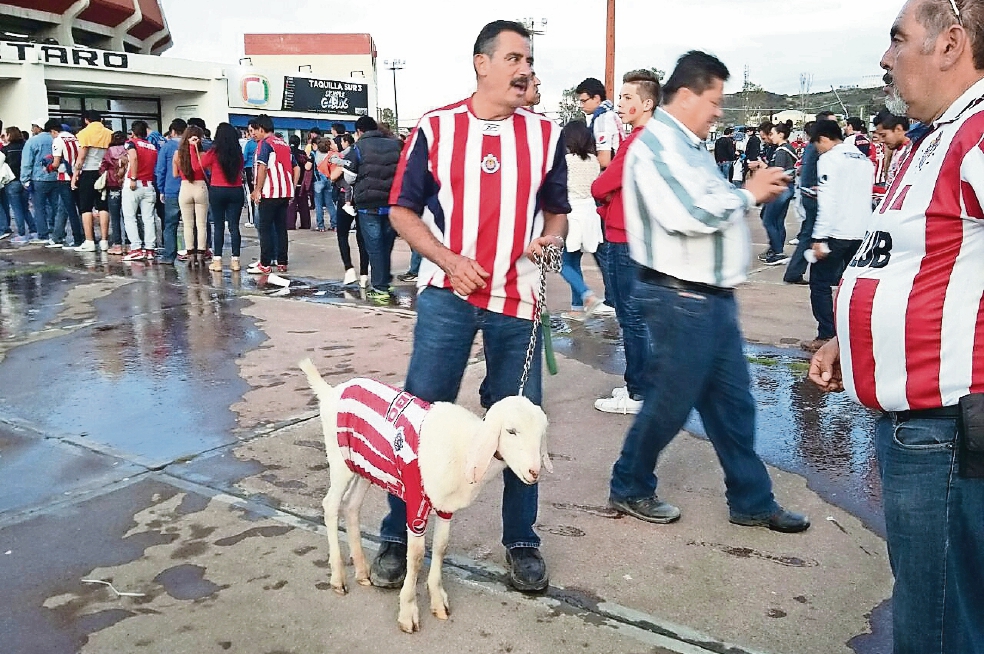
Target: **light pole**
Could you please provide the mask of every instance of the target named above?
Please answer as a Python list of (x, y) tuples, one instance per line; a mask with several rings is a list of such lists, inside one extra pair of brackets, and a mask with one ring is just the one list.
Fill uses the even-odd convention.
[(530, 42), (531, 50), (531, 57), (534, 53), (534, 37), (537, 35), (541, 35), (545, 34), (547, 23), (547, 18), (541, 18), (537, 19), (527, 17), (518, 20), (531, 34)]
[(397, 93), (396, 71), (404, 69), (406, 61), (398, 58), (393, 60), (384, 60), (384, 66), (393, 72), (394, 107), (394, 120), (395, 124), (394, 128), (398, 137), (399, 134), (399, 119)]

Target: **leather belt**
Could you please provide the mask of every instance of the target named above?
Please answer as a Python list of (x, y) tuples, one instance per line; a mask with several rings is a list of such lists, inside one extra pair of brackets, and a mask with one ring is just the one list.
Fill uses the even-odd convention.
[(897, 422), (905, 422), (916, 419), (951, 419), (960, 417), (960, 406), (954, 406), (926, 409), (889, 412), (885, 412)]
[(691, 292), (721, 297), (732, 297), (734, 293), (733, 289), (679, 279), (652, 269), (640, 266), (639, 271), (639, 280), (645, 283)]

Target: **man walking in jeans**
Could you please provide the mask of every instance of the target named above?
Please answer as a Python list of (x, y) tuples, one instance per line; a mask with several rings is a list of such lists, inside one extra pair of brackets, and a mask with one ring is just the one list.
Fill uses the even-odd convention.
[(665, 102), (629, 149), (625, 165), (624, 202), (631, 255), (641, 265), (633, 299), (640, 307), (650, 332), (653, 351), (648, 361), (644, 403), (624, 441), (620, 458), (614, 465), (610, 485), (610, 505), (618, 511), (652, 523), (670, 523), (680, 518), (680, 509), (657, 498), (655, 468), (660, 453), (680, 431), (694, 407), (698, 411), (725, 473), (726, 495), (734, 525), (760, 526), (783, 532), (798, 532), (809, 528), (808, 518), (781, 508), (776, 502), (767, 468), (755, 452), (755, 409), (733, 288), (746, 279), (750, 244), (745, 212), (756, 203), (771, 200), (786, 191), (789, 180), (782, 169), (762, 168), (739, 190), (721, 176), (711, 153), (702, 146), (713, 124), (722, 116), (721, 101), (728, 70), (716, 57), (697, 51), (684, 54), (664, 87)]
[[(539, 288), (538, 267), (527, 257), (539, 255), (547, 244), (563, 248), (568, 211), (566, 159), (558, 125), (522, 107), (531, 78), (530, 34), (520, 23), (498, 20), (483, 27), (472, 50), (478, 90), (469, 98), (423, 116), (404, 150), (390, 199), (394, 227), (422, 257), (413, 350), (404, 389), (428, 402), (455, 402), (477, 331), (482, 331), (487, 372), (480, 391), (482, 405), (487, 408), (499, 400), (518, 393), (535, 316), (534, 300)], [(548, 586), (547, 568), (539, 552), (540, 540), (533, 528), (537, 515), (538, 485), (525, 485), (508, 467), (504, 472), (502, 544), (507, 548), (510, 582), (518, 591), (541, 591)], [(373, 585), (385, 587), (401, 586), (406, 572), (407, 543), (406, 506), (390, 495), (390, 512), (381, 526), (382, 547), (370, 571)], [(538, 339), (523, 394), (535, 403), (541, 404), (541, 353)]]
[(47, 120), (43, 129), (37, 132), (26, 142), (22, 157), (20, 179), (25, 190), (33, 188), (33, 205), (37, 236), (31, 243), (44, 244), (48, 243), (58, 207), (57, 184), (57, 172), (49, 170), (49, 166), (53, 142), (53, 137), (49, 128), (59, 129), (60, 125), (57, 120)]
[(259, 205), (256, 226), (260, 241), (260, 260), (246, 269), (249, 274), (270, 274), (275, 259), (278, 272), (286, 272), (288, 263), (288, 246), (286, 222), (288, 205), (294, 193), (294, 188), (300, 178), (300, 168), (294, 161), (288, 144), (274, 134), (273, 120), (266, 113), (256, 116), (256, 133), (258, 144), (255, 168), (255, 187), (251, 198)]
[(389, 198), (402, 148), (401, 141), (380, 132), (375, 120), (367, 116), (362, 116), (356, 121), (357, 142), (345, 156), (343, 165), (348, 172), (355, 175), (353, 186), (353, 203), (358, 211), (358, 228), (362, 231), (370, 262), (370, 287), (367, 291), (367, 299), (378, 304), (390, 303), (391, 256), (396, 234), (390, 222)]
[(178, 255), (177, 240), (177, 231), (180, 220), (180, 209), (178, 201), (181, 181), (180, 177), (174, 175), (173, 158), (178, 149), (182, 135), (187, 127), (186, 121), (177, 117), (170, 123), (167, 140), (161, 148), (155, 168), (155, 179), (160, 198), (164, 206), (164, 216), (162, 230), (163, 252), (160, 259), (161, 263), (173, 265)]
[(984, 647), (984, 455), (980, 450), (981, 426), (961, 417), (961, 406), (972, 406), (984, 392), (984, 277), (981, 263), (984, 258), (984, 152), (981, 148), (984, 115), (984, 3), (979, 0), (909, 0), (892, 26), (890, 46), (880, 61), (889, 87), (889, 110), (925, 124), (929, 130), (911, 143), (883, 200), (867, 222), (863, 244), (845, 272), (837, 298), (837, 336), (813, 356), (809, 378), (826, 391), (847, 391), (856, 401), (883, 414), (875, 429), (889, 557), (895, 580), (892, 602), (894, 654), (982, 654)]

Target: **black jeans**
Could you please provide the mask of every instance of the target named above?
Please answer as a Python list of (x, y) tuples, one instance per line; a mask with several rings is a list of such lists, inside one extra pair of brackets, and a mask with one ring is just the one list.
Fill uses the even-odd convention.
[(813, 314), (818, 323), (818, 339), (829, 339), (835, 337), (835, 329), (833, 303), (831, 287), (838, 284), (843, 273), (860, 246), (862, 240), (851, 240), (829, 239), (827, 242), (831, 252), (823, 259), (812, 265), (810, 280), (810, 297)]
[(245, 196), (242, 186), (230, 187), (211, 186), (209, 193), (209, 203), (211, 212), (214, 217), (214, 257), (221, 257), (224, 245), (224, 229), (227, 222), (231, 237), (232, 256), (239, 257), (241, 252), (240, 218), (245, 200)]
[(260, 240), (260, 264), (268, 267), (274, 259), (280, 265), (288, 265), (288, 247), (286, 221), (289, 198), (264, 198), (260, 201), (256, 227)]
[(804, 256), (806, 250), (812, 248), (812, 236), (817, 216), (818, 207), (816, 198), (803, 195), (802, 203), (806, 214), (797, 237), (799, 241), (784, 273), (783, 281), (792, 283), (801, 280), (806, 272), (808, 263)]
[(351, 252), (349, 241), (349, 233), (354, 224), (356, 228), (356, 238), (359, 255), (359, 267), (360, 275), (369, 275), (369, 259), (366, 249), (362, 230), (356, 216), (352, 216), (342, 209), (344, 202), (344, 197), (340, 197), (336, 202), (337, 238), (340, 254), (345, 270), (353, 268)]

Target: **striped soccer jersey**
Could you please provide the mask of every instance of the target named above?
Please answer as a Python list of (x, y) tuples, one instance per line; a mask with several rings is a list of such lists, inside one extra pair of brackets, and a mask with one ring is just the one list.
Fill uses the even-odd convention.
[[(520, 108), (511, 117), (498, 121), (481, 120), (473, 114), (470, 99), (424, 115), (404, 148), (391, 192), (390, 204), (406, 207), (421, 216), (436, 238), (452, 251), (477, 261), (491, 276), (485, 288), (476, 290), (466, 298), (470, 304), (497, 313), (532, 320), (539, 281), (538, 268), (523, 255), (531, 240), (542, 235), (543, 221), (540, 211), (564, 215), (570, 212), (567, 194), (567, 169), (564, 148), (559, 144), (560, 127), (543, 116)], [(444, 272), (436, 264), (424, 259), (417, 286), (452, 287)]]
[(287, 198), (292, 198), (294, 194), (293, 167), (293, 156), (287, 143), (275, 135), (269, 135), (260, 142), (257, 149), (256, 164), (266, 166), (267, 170), (263, 186), (261, 190), (261, 197), (270, 199)]
[(947, 110), (926, 135), (911, 144), (885, 196), (869, 220), (863, 244), (845, 272), (837, 301), (837, 323), (845, 388), (865, 406), (888, 411), (915, 410), (955, 405), (963, 395), (984, 390), (984, 238), (984, 79), (973, 86)]
[(623, 124), (611, 102), (606, 100), (590, 118), (589, 125), (595, 138), (597, 152), (608, 151), (614, 156), (626, 138)]
[(57, 181), (71, 181), (73, 174), (73, 167), (79, 153), (79, 145), (75, 136), (68, 132), (62, 131), (53, 139), (52, 150), (53, 157), (60, 157), (62, 158), (57, 171)]
[[(407, 506), (407, 527), (416, 535), (424, 535), (432, 505), (424, 490), (418, 463), (419, 431), (430, 409), (429, 404), (406, 392), (370, 379), (356, 378), (339, 386), (340, 396), (337, 408), (337, 440), (349, 469), (403, 500)], [(450, 519), (452, 514), (436, 511), (441, 518)]]

